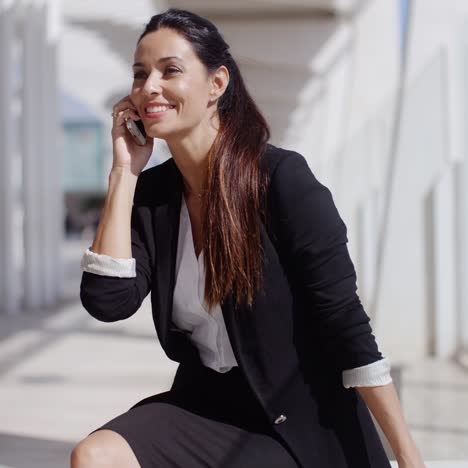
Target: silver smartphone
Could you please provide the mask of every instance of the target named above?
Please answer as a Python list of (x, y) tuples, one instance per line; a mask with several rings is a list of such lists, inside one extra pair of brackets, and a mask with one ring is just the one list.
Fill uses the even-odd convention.
[(143, 146), (146, 144), (146, 134), (142, 120), (135, 121), (130, 118), (125, 119), (126, 126), (129, 132), (133, 138), (136, 144)]

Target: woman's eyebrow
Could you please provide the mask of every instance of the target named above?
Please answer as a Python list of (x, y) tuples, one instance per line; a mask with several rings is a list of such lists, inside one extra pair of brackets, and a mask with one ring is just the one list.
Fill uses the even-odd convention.
[[(182, 62), (183, 61), (181, 57), (177, 56), (169, 56), (158, 59), (158, 63), (159, 63), (173, 59), (174, 59), (178, 60)], [(144, 64), (141, 62), (137, 62), (133, 64), (133, 67), (144, 67)]]

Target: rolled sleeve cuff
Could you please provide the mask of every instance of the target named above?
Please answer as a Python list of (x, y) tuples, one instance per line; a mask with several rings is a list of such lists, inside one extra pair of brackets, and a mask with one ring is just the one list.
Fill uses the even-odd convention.
[(343, 371), (342, 376), (344, 388), (347, 388), (361, 386), (376, 386), (385, 385), (393, 381), (390, 372), (391, 366), (387, 357), (367, 365)]
[(103, 276), (109, 276), (127, 278), (136, 277), (136, 262), (135, 258), (124, 259), (120, 258), (116, 258), (103, 254), (98, 254), (92, 251), (88, 248), (83, 255), (80, 264), (82, 271), (88, 272)]

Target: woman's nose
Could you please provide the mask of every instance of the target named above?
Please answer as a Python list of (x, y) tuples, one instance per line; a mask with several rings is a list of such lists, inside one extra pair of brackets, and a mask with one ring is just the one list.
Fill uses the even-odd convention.
[(147, 94), (160, 93), (161, 91), (161, 87), (159, 79), (153, 75), (150, 75), (147, 79), (142, 89), (143, 93), (143, 94)]

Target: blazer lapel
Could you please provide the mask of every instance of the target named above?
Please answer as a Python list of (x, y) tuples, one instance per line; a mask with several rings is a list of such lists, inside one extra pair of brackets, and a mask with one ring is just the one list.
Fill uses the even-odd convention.
[(170, 192), (166, 199), (162, 203), (155, 207), (154, 222), (156, 253), (155, 278), (157, 290), (157, 294), (153, 295), (152, 300), (155, 313), (154, 318), (160, 342), (165, 349), (168, 344), (168, 339), (171, 325), (173, 294), (175, 283), (175, 273), (179, 226), (182, 191), (182, 181), (180, 171), (172, 160), (173, 176), (168, 184), (171, 188)]

